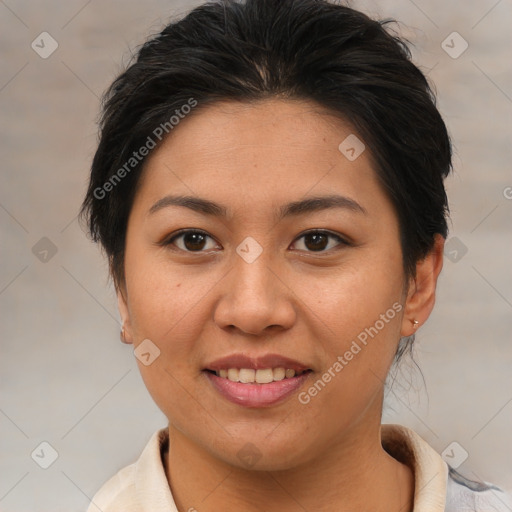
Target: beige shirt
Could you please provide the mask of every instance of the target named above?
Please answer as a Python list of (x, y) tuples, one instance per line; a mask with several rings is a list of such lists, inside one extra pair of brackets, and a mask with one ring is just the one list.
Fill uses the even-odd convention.
[[(414, 473), (415, 483), (414, 512), (451, 512), (466, 511), (483, 512), (512, 510), (512, 499), (498, 488), (491, 485), (480, 484), (466, 479), (461, 475), (450, 469), (438, 453), (416, 433), (412, 430), (399, 425), (382, 424), (381, 429), (382, 445), (390, 455), (410, 466)], [(87, 512), (178, 512), (166, 476), (163, 461), (163, 455), (168, 448), (168, 428), (163, 428), (153, 434), (137, 462), (122, 469), (104, 484), (93, 498)]]

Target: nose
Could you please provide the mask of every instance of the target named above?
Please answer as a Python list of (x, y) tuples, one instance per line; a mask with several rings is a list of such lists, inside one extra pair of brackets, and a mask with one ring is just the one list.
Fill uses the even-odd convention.
[(250, 263), (235, 255), (232, 269), (226, 274), (221, 286), (221, 297), (216, 306), (214, 316), (215, 323), (222, 329), (237, 330), (245, 334), (259, 335), (266, 334), (272, 330), (287, 330), (294, 324), (296, 317), (296, 311), (294, 307), (294, 296), (283, 269), (279, 270), (279, 266), (274, 262), (271, 269), (269, 265), (269, 259), (264, 256), (265, 250), (256, 260)]

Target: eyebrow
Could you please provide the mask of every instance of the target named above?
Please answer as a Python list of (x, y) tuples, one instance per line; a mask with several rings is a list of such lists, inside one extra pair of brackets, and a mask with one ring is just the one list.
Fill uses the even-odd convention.
[[(297, 216), (320, 211), (337, 208), (347, 209), (356, 213), (367, 214), (367, 210), (353, 199), (339, 195), (328, 195), (311, 197), (298, 201), (294, 201), (282, 206), (279, 210), (277, 218), (281, 220), (288, 217)], [(228, 212), (224, 206), (209, 200), (195, 196), (173, 195), (167, 195), (159, 200), (149, 209), (148, 214), (150, 215), (167, 207), (176, 206), (185, 207), (202, 214), (207, 215), (227, 218)]]

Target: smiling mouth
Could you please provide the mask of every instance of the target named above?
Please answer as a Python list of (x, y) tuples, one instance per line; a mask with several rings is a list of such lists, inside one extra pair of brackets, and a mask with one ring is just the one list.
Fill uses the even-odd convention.
[(256, 369), (242, 368), (234, 368), (215, 370), (206, 369), (205, 371), (224, 379), (234, 382), (249, 384), (269, 384), (269, 383), (292, 379), (312, 371), (311, 369), (296, 371), (292, 369), (281, 367), (276, 368)]
[(280, 404), (290, 397), (302, 387), (308, 381), (314, 370), (298, 368), (288, 369), (281, 366), (274, 368), (221, 368), (214, 370), (209, 368), (202, 371), (216, 391), (228, 401), (247, 408), (265, 408)]

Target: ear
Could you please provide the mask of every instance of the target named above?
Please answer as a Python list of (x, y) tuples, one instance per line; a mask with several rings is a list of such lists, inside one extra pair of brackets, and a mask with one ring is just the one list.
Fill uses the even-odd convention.
[[(445, 239), (440, 234), (436, 234), (434, 246), (424, 259), (420, 260), (416, 266), (416, 276), (410, 280), (402, 321), (401, 336), (410, 336), (417, 331), (417, 327), (423, 325), (430, 315), (435, 303), (435, 295), (438, 277), (441, 271), (443, 264), (443, 255)], [(414, 324), (415, 319), (418, 323), (416, 327)]]
[(120, 313), (122, 325), (122, 329), (124, 329), (124, 338), (125, 339), (121, 338), (123, 342), (129, 344), (133, 344), (133, 338), (131, 322), (129, 310), (127, 303), (126, 294), (125, 288), (121, 284), (117, 289), (118, 308)]

